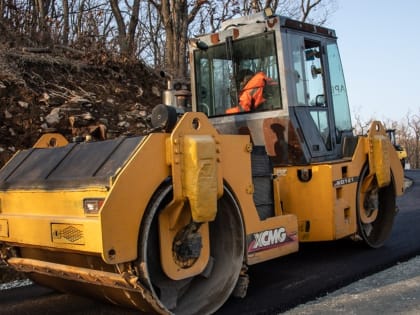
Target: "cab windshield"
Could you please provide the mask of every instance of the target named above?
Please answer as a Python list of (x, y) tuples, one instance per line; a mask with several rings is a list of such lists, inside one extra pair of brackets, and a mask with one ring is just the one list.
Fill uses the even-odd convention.
[[(231, 109), (237, 107), (238, 111), (233, 114), (240, 114), (250, 110), (255, 110), (262, 111), (282, 108), (280, 93), (279, 71), (278, 70), (274, 32), (270, 32), (244, 39), (234, 40), (229, 38), (222, 44), (210, 47), (206, 50), (196, 50), (194, 54), (196, 85), (196, 97), (197, 111), (204, 112), (210, 117), (232, 114)], [(243, 79), (240, 75), (246, 70), (249, 73), (257, 74), (262, 72), (264, 75), (264, 82), (271, 82), (262, 87), (259, 104), (258, 102), (258, 107), (246, 110), (239, 106), (241, 92)]]

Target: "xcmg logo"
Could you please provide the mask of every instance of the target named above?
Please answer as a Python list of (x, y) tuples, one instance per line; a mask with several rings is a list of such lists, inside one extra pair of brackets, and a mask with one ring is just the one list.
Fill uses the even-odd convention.
[(249, 235), (248, 236), (248, 253), (250, 253), (269, 249), (280, 246), (287, 242), (294, 241), (292, 237), (288, 237), (285, 227), (281, 227), (275, 229), (267, 230)]

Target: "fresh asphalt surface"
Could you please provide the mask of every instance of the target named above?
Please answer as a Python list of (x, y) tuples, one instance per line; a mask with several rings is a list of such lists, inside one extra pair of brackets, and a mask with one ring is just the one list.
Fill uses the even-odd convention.
[[(248, 269), (251, 281), (246, 299), (231, 298), (216, 314), (279, 314), (296, 306), (324, 295), (366, 276), (382, 270), (420, 254), (420, 206), (420, 171), (406, 171), (406, 177), (412, 179), (413, 184), (398, 201), (400, 211), (396, 218), (393, 230), (389, 239), (381, 249), (367, 249), (360, 244), (345, 240), (333, 242), (305, 244), (301, 245), (300, 252), (255, 266)], [(35, 286), (4, 291), (0, 291), (0, 314), (61, 314), (83, 315), (92, 314), (138, 314), (137, 312), (112, 306), (91, 300), (64, 294), (54, 293), (48, 289)]]
[(406, 171), (405, 175), (413, 181), (412, 185), (397, 202), (400, 210), (395, 220), (391, 236), (382, 248), (376, 249), (365, 248), (362, 244), (346, 240), (333, 242), (304, 244), (300, 246), (300, 252), (258, 265), (249, 270), (251, 282), (246, 299), (230, 299), (217, 314), (277, 314), (326, 294), (357, 280), (420, 254), (420, 182), (420, 171)]

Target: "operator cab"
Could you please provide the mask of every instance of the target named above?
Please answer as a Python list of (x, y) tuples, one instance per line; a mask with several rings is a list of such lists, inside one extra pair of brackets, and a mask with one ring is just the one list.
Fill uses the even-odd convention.
[[(231, 20), (227, 24), (223, 24), (220, 32), (202, 36), (191, 44), (192, 56), (191, 60), (193, 104), (193, 110), (205, 113), (211, 120), (214, 126), (223, 134), (249, 134), (255, 146), (264, 146), (274, 165), (301, 165), (343, 158), (343, 142), (353, 137), (349, 107), (343, 73), (334, 31), (329, 29), (299, 22), (278, 16), (268, 16), (263, 13)], [(245, 111), (240, 105), (241, 92), (240, 73), (246, 69), (255, 73), (263, 72), (270, 82), (264, 86), (262, 94), (263, 104)], [(233, 112), (230, 109), (235, 107), (240, 109)]]

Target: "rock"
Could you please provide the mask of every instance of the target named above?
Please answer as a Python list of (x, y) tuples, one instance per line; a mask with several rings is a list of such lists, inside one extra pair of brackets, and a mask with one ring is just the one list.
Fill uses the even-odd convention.
[(91, 113), (87, 112), (82, 114), (81, 113), (80, 117), (85, 120), (93, 120), (95, 119), (92, 115)]
[(29, 107), (29, 103), (22, 101), (18, 101), (18, 105), (22, 108), (27, 109)]
[(99, 118), (99, 122), (102, 124), (107, 125), (105, 126), (109, 125), (109, 123), (108, 119), (104, 118)]
[(139, 111), (135, 109), (127, 113), (127, 117), (133, 118), (134, 117), (138, 117), (139, 115)]
[(50, 100), (50, 96), (45, 92), (43, 93), (42, 93), (38, 100), (38, 102), (42, 102), (43, 103), (48, 104), (49, 100)]
[(58, 106), (64, 103), (65, 103), (66, 99), (64, 97), (57, 95), (52, 95), (49, 100), (48, 102), (50, 106)]
[(118, 127), (127, 128), (131, 127), (130, 126), (130, 123), (126, 121), (122, 121), (118, 123)]
[(7, 91), (7, 88), (5, 84), (1, 81), (0, 82), (0, 96), (5, 96)]
[(53, 108), (51, 112), (45, 118), (46, 121), (48, 125), (55, 125), (59, 123), (61, 118), (60, 115), (60, 108)]
[(5, 110), (4, 111), (4, 117), (7, 119), (11, 119), (13, 116), (7, 109)]
[(152, 88), (152, 93), (156, 96), (160, 97), (161, 96), (160, 89), (158, 87), (154, 86)]
[(80, 96), (76, 96), (78, 95), (71, 97), (68, 101), (69, 103), (73, 103), (81, 105), (85, 103), (89, 103), (91, 102), (87, 99)]

